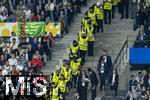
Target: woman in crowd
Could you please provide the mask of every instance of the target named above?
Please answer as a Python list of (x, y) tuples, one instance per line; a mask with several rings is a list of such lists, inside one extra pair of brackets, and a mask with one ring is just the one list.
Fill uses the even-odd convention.
[(79, 92), (79, 97), (80, 99), (78, 100), (87, 100), (87, 93), (88, 85), (90, 80), (89, 80), (85, 70), (81, 70), (79, 76), (78, 75), (77, 89), (78, 94)]

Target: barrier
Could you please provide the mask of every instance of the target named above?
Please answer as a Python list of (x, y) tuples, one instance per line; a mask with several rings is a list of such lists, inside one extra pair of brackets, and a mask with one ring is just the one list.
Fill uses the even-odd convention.
[(130, 54), (129, 58), (130, 64), (143, 64), (141, 65), (146, 64), (150, 64), (150, 48), (130, 48), (130, 53), (128, 54)]
[[(44, 35), (48, 32), (52, 32), (53, 36), (56, 37), (61, 37), (61, 23), (57, 22), (51, 22), (46, 25), (45, 26), (44, 22), (26, 22), (26, 26), (24, 27), (27, 29), (25, 29), (28, 34), (32, 37), (38, 36), (40, 34), (43, 36)], [(19, 23), (15, 22), (16, 23), (6, 23), (0, 22), (0, 37), (7, 37), (11, 36), (11, 32), (13, 31), (16, 32), (19, 36), (20, 32), (20, 28)]]

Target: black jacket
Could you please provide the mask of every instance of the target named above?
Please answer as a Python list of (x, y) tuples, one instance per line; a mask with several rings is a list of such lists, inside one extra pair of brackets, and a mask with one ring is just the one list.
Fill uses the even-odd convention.
[[(115, 77), (115, 81), (114, 85), (118, 85), (119, 83), (119, 75), (117, 73)], [(109, 79), (109, 83), (112, 84), (113, 76), (113, 75), (112, 73)]]
[[(107, 58), (106, 65), (107, 63), (110, 70), (113, 66), (112, 65), (112, 60), (110, 56), (108, 55), (107, 54)], [(99, 60), (99, 64), (101, 64), (101, 62), (104, 56), (101, 56)]]
[(98, 85), (98, 81), (96, 73), (93, 71), (92, 72), (90, 75), (90, 78), (92, 86), (97, 85)]

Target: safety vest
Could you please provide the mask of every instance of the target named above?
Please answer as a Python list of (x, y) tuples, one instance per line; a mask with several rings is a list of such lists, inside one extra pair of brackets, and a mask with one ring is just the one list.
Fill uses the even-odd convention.
[(78, 70), (80, 65), (80, 62), (76, 61), (78, 62), (71, 61), (70, 67), (72, 72), (72, 75), (77, 75), (78, 74)]
[(78, 52), (78, 46), (75, 47), (73, 46), (70, 47), (72, 53), (74, 54)]
[(88, 42), (87, 44), (88, 39), (88, 35), (84, 40), (82, 37), (82, 35), (79, 39), (79, 49), (82, 50), (86, 51), (87, 50), (87, 46)]
[(51, 100), (59, 100), (59, 95), (58, 97), (59, 93), (58, 95), (59, 91), (59, 87), (57, 85), (57, 87), (52, 89), (52, 96)]
[(82, 25), (83, 23), (85, 30), (88, 26), (88, 20), (87, 19), (83, 19), (82, 21)]
[(94, 28), (92, 26), (91, 30), (89, 27), (87, 31), (88, 33), (88, 38), (89, 40), (87, 41), (94, 41), (95, 39), (93, 32)]
[(70, 68), (67, 72), (67, 69), (64, 73), (65, 81), (66, 83), (70, 81), (71, 79), (71, 70)]
[(90, 17), (94, 25), (95, 23), (96, 25), (96, 18), (94, 13), (88, 12), (88, 17)]
[(97, 17), (97, 19), (104, 19), (104, 15), (102, 11), (102, 7), (99, 7), (95, 6), (94, 8), (94, 12)]
[(82, 34), (85, 34), (85, 32), (81, 30), (78, 32), (79, 37), (82, 37)]
[(119, 0), (112, 0), (112, 5), (116, 5), (115, 6), (118, 4)]
[(56, 75), (56, 72), (53, 72), (52, 80), (51, 81), (55, 83), (58, 83), (59, 79), (59, 76)]
[(66, 82), (63, 80), (59, 80), (58, 86), (60, 90), (60, 91), (64, 93), (66, 90)]
[(109, 2), (105, 2), (104, 5), (104, 10), (112, 10), (112, 4)]
[(61, 70), (60, 73), (64, 75), (66, 70), (66, 66), (61, 66)]

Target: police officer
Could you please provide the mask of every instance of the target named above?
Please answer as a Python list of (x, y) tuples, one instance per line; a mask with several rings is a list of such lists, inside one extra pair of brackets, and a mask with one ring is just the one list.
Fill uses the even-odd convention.
[(84, 25), (82, 25), (80, 31), (78, 32), (78, 36), (79, 38), (82, 37), (82, 34), (86, 34), (86, 28), (85, 30)]
[(58, 100), (65, 100), (66, 92), (66, 84), (64, 75), (61, 74), (59, 81), (58, 86), (60, 90), (60, 94), (59, 98), (61, 98)]
[[(105, 24), (107, 24), (107, 21), (109, 19), (109, 24), (111, 24), (111, 17), (112, 5), (111, 0), (106, 0), (104, 3), (104, 9), (103, 7), (104, 11), (104, 16)], [(108, 19), (107, 19), (107, 18), (108, 18)]]
[(70, 48), (70, 60), (72, 60), (74, 55), (78, 55), (79, 51), (78, 50), (78, 44), (76, 40), (73, 40), (73, 44)]
[(59, 100), (60, 92), (60, 90), (57, 83), (52, 83), (52, 91), (50, 92), (51, 96), (50, 94), (51, 99), (49, 100)]
[(98, 33), (101, 27), (101, 32), (103, 32), (103, 22), (104, 16), (102, 6), (101, 7), (100, 2), (96, 2), (98, 3), (94, 6), (94, 12), (96, 16), (96, 20), (98, 25), (97, 26), (97, 31)]
[(90, 19), (92, 22), (94, 28), (94, 32), (95, 32), (97, 24), (96, 21), (96, 17), (94, 13), (94, 9), (91, 7), (90, 6), (88, 13), (87, 14)]
[(88, 38), (87, 34), (82, 34), (82, 36), (80, 36), (78, 42), (79, 40), (79, 49), (81, 60), (81, 65), (84, 65), (86, 53), (87, 52)]
[(88, 56), (93, 56), (94, 42), (95, 38), (94, 33), (94, 27), (93, 29), (92, 23), (89, 23), (88, 27), (89, 25), (89, 27), (87, 31), (88, 37)]
[(64, 75), (67, 68), (68, 67), (67, 62), (64, 58), (63, 63), (63, 64), (60, 68), (60, 74)]
[(56, 83), (58, 83), (60, 76), (59, 71), (60, 73), (59, 69), (55, 69), (57, 70), (52, 73), (51, 82)]
[(113, 19), (115, 15), (115, 11), (118, 4), (118, 0), (112, 0), (112, 17)]
[(129, 16), (129, 11), (128, 13), (129, 7), (129, 0), (121, 0), (121, 18), (119, 19), (123, 19), (124, 17), (124, 13), (125, 15), (125, 17), (128, 18)]
[(71, 61), (70, 66), (71, 71), (72, 75), (71, 87), (75, 87), (74, 88), (76, 87), (77, 79), (78, 71), (80, 67), (80, 61), (78, 61), (78, 59), (77, 55), (75, 55), (73, 60)]

